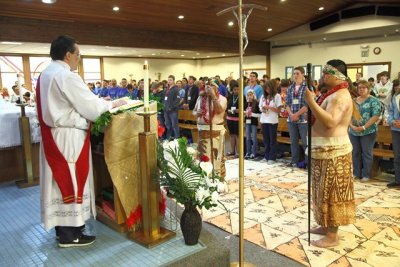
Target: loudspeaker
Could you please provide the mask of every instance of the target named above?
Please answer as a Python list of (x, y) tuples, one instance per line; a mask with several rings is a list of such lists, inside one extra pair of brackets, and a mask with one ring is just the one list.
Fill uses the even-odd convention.
[(340, 21), (339, 13), (335, 13), (335, 14), (329, 16), (314, 22), (310, 23), (310, 30), (313, 31), (318, 29), (329, 25)]
[(375, 15), (375, 6), (373, 5), (369, 6), (364, 6), (362, 7), (349, 9), (341, 11), (341, 18), (344, 19), (352, 18), (357, 17), (369, 15)]
[(386, 16), (400, 16), (400, 6), (378, 6), (377, 15)]

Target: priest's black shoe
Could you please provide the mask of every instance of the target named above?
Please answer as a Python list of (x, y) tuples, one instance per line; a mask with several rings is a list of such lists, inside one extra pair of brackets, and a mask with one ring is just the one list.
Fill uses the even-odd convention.
[(94, 236), (90, 236), (84, 235), (82, 234), (81, 236), (71, 241), (67, 241), (67, 242), (60, 240), (59, 244), (58, 244), (60, 248), (78, 247), (87, 246), (93, 244), (95, 241), (96, 237)]

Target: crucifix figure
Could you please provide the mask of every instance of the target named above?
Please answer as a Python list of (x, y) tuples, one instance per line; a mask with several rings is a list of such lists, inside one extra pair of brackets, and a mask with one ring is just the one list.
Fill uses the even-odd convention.
[[(243, 41), (244, 42), (243, 51), (245, 50), (248, 44), (248, 37), (246, 29), (247, 23), (247, 21), (253, 10), (253, 9), (257, 9), (265, 11), (267, 11), (268, 7), (264, 7), (254, 4), (243, 4), (241, 5), (237, 5), (223, 10), (217, 13), (217, 16), (219, 16), (226, 13), (230, 11), (232, 11), (238, 22), (239, 28), (240, 29)], [(243, 14), (242, 12), (238, 12), (241, 14), (241, 20), (240, 17), (237, 11), (240, 7), (241, 11), (245, 8), (249, 8), (247, 14)], [(241, 21), (242, 26), (241, 24), (240, 26), (240, 20)]]
[[(247, 19), (248, 19), (253, 10), (253, 8), (250, 8), (246, 15), (243, 15), (242, 13), (242, 38), (244, 42), (244, 46), (243, 49), (245, 51), (246, 48), (248, 44), (248, 38), (246, 30), (247, 23)], [(234, 10), (232, 11), (236, 18), (238, 22), (239, 24), (240, 22), (239, 18), (236, 11), (236, 10)]]

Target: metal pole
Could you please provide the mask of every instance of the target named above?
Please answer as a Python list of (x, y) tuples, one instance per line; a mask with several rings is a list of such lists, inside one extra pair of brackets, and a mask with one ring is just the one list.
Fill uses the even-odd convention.
[(238, 0), (239, 2), (239, 8), (238, 12), (239, 22), (239, 50), (240, 54), (239, 73), (240, 77), (239, 90), (239, 265), (240, 267), (244, 266), (244, 138), (243, 128), (244, 124), (244, 104), (243, 97), (244, 93), (243, 86), (243, 53), (244, 55), (243, 46), (243, 31), (242, 0)]
[[(311, 177), (311, 156), (312, 134), (312, 112), (309, 106), (308, 107), (308, 114), (307, 112), (308, 118), (307, 117), (308, 127), (308, 132), (307, 147), (308, 155), (307, 153), (308, 160), (307, 168), (308, 178), (308, 182), (307, 180), (308, 186), (308, 245), (310, 246), (311, 239), (310, 235), (311, 231), (311, 182), (312, 184)], [(311, 73), (312, 64), (308, 62), (307, 67), (307, 85), (310, 90), (313, 90), (312, 85), (312, 71)]]

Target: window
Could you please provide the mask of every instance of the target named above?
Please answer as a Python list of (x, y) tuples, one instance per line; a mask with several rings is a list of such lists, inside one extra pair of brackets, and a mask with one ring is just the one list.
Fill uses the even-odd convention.
[(2, 87), (6, 87), (10, 90), (12, 90), (12, 86), (15, 85), (18, 80), (17, 77), (17, 73), (23, 73), (23, 61), (21, 56), (0, 56), (0, 74), (1, 78), (0, 81), (0, 86)]
[(36, 86), (37, 80), (42, 71), (50, 64), (51, 60), (51, 58), (49, 57), (29, 57), (30, 68), (31, 72), (31, 77), (32, 87), (35, 88), (36, 88)]
[(83, 62), (84, 79), (85, 83), (89, 83), (90, 82), (94, 83), (98, 81), (101, 81), (101, 75), (100, 58), (82, 58)]

